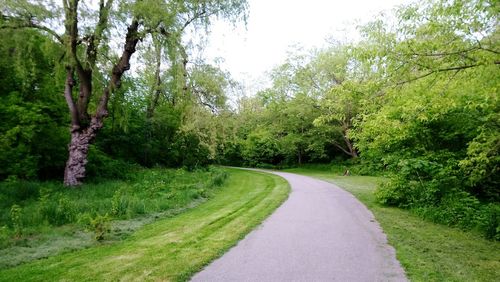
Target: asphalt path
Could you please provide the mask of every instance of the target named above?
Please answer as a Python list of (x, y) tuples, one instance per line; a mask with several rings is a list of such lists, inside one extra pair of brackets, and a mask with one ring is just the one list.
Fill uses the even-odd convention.
[(271, 172), (286, 179), (290, 184), (292, 190), (288, 199), (268, 218), (258, 227), (225, 254), (193, 277), (191, 281), (397, 281), (407, 281), (404, 272), (396, 258), (394, 249), (388, 243), (385, 235), (371, 212), (352, 195), (330, 183), (309, 177), (289, 173)]

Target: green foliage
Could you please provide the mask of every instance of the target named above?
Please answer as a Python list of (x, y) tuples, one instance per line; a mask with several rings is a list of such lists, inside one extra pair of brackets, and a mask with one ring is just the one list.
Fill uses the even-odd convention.
[[(487, 4), (480, 1), (465, 2), (459, 1), (436, 1), (401, 8), (398, 12), (399, 25), (391, 26), (381, 21), (368, 26), (364, 45), (369, 59), (373, 61), (384, 60), (381, 71), (385, 73), (390, 87), (385, 86), (383, 98), (372, 98), (352, 133), (357, 146), (365, 160), (383, 165), (384, 169), (392, 175), (387, 183), (382, 184), (376, 192), (377, 199), (383, 204), (409, 208), (424, 217), (436, 222), (467, 229), (478, 228), (489, 238), (495, 238), (498, 223), (493, 214), (500, 195), (498, 172), (498, 140), (499, 132), (498, 116), (499, 106), (497, 66), (493, 65), (498, 59), (498, 29), (494, 23), (494, 15)], [(484, 34), (481, 39), (476, 37), (478, 33)]]
[(22, 209), (19, 205), (15, 204), (11, 207), (10, 212), (10, 217), (12, 224), (15, 236), (18, 237), (20, 237), (21, 236), (23, 232), (22, 231), (23, 228), (21, 220), (22, 214)]
[(259, 131), (255, 131), (249, 134), (243, 146), (242, 155), (247, 161), (250, 166), (254, 166), (267, 163), (272, 164), (276, 164), (280, 163), (283, 157), (280, 153), (279, 145), (274, 137), (270, 132), (263, 130)]
[(90, 145), (89, 154), (88, 156), (89, 164), (87, 167), (87, 175), (91, 180), (96, 181), (100, 179), (126, 179), (129, 173), (137, 167), (120, 159), (114, 159), (107, 155), (98, 148), (96, 146)]
[(39, 216), (46, 222), (51, 225), (58, 226), (74, 222), (76, 221), (77, 209), (74, 202), (66, 195), (60, 192), (51, 191), (45, 188), (40, 190), (40, 195), (38, 208)]
[(478, 219), (478, 223), (479, 229), (483, 231), (487, 238), (495, 240), (500, 241), (500, 204), (490, 204), (481, 208), (482, 210)]
[[(51, 183), (40, 184), (23, 180), (60, 178), (67, 152), (67, 107), (61, 96), (66, 71), (60, 61), (70, 57), (56, 41), (55, 32), (5, 28), (15, 26), (27, 18), (51, 28), (63, 7), (27, 1), (6, 1), (0, 21), (0, 121), (0, 181), (0, 225), (13, 226), (10, 209), (16, 205), (20, 206), (19, 226), (29, 226), (38, 220), (56, 226), (74, 222), (86, 212), (93, 218), (103, 214), (122, 219), (169, 209), (197, 199), (209, 197), (211, 188), (220, 184), (226, 178), (206, 168), (211, 163), (276, 168), (322, 162), (332, 171), (345, 171), (344, 163), (356, 174), (384, 173), (390, 178), (375, 191), (379, 203), (408, 209), (433, 221), (463, 228), (478, 228), (489, 238), (498, 238), (498, 204), (500, 200), (500, 104), (498, 67), (499, 52), (498, 4), (494, 1), (425, 1), (400, 7), (392, 17), (380, 17), (360, 28), (362, 39), (355, 43), (335, 43), (325, 49), (308, 51), (298, 48), (280, 65), (271, 72), (272, 85), (251, 97), (240, 95), (237, 85), (224, 70), (204, 62), (188, 60), (189, 48), (183, 44), (184, 25), (192, 18), (195, 27), (209, 27), (211, 14), (234, 20), (246, 17), (246, 1), (127, 1), (111, 7), (109, 22), (97, 26), (98, 49), (93, 91), (100, 94), (110, 73), (106, 68), (114, 58), (110, 42), (123, 28), (121, 23), (133, 17), (140, 19), (143, 34), (137, 77), (123, 77), (121, 88), (115, 90), (109, 101), (109, 118), (89, 152), (87, 174), (94, 181), (82, 191), (65, 192), (61, 186)], [(164, 177), (155, 172), (146, 177), (135, 164), (150, 167), (182, 167), (196, 174), (211, 174), (207, 181), (174, 183), (185, 176), (184, 169)], [(87, 5), (80, 5), (80, 35), (92, 30), (90, 20), (98, 14)], [(86, 41), (82, 40), (76, 55), (83, 63), (87, 64)], [(93, 95), (88, 107), (94, 110), (99, 99)], [(140, 178), (134, 186), (116, 184)], [(229, 93), (237, 98), (230, 107), (227, 102)], [(98, 192), (99, 182), (113, 183)], [(89, 196), (91, 204), (79, 199)]]
[(69, 197), (62, 195), (58, 195), (57, 206), (55, 211), (55, 215), (53, 219), (54, 223), (58, 225), (61, 225), (72, 222), (75, 222), (76, 216), (76, 208), (74, 204), (69, 198)]
[(9, 246), (11, 237), (12, 237), (12, 233), (11, 229), (4, 225), (0, 227), (0, 250)]
[(213, 176), (211, 185), (215, 187), (218, 187), (223, 185), (226, 180), (229, 176), (229, 174), (225, 171), (221, 172), (223, 173), (218, 173)]
[(206, 64), (196, 65), (190, 73), (190, 89), (202, 105), (208, 107), (213, 110), (224, 108), (226, 104), (226, 94), (225, 92), (231, 82), (228, 78), (229, 74), (222, 72), (219, 68)]
[(465, 192), (458, 192), (446, 196), (439, 205), (433, 206), (424, 206), (413, 209), (415, 213), (434, 222), (451, 226), (456, 226), (466, 230), (475, 229), (484, 235), (487, 239), (500, 240), (500, 206), (497, 202), (486, 205), (480, 203), (476, 198)]
[(93, 230), (95, 234), (95, 238), (98, 242), (104, 240), (104, 236), (110, 231), (109, 218), (107, 214), (103, 216), (99, 215), (98, 215), (94, 218), (90, 220), (90, 225)]
[(468, 144), (467, 151), (467, 157), (461, 160), (459, 164), (462, 172), (467, 176), (468, 185), (470, 185), (472, 192), (481, 198), (493, 200), (499, 203), (500, 199), (500, 127), (498, 123), (498, 112), (495, 114), (497, 125), (490, 127), (483, 126), (483, 131)]
[[(314, 93), (308, 93), (306, 78), (300, 73), (294, 74), (296, 66), (290, 62), (277, 68), (273, 73), (274, 79), (272, 87), (258, 93), (258, 97), (250, 98), (243, 98), (239, 103), (239, 112), (228, 131), (232, 134), (224, 140), (224, 149), (221, 153), (229, 160), (233, 160), (233, 164), (243, 164), (251, 166), (274, 165), (286, 166), (285, 165), (301, 164), (312, 161), (325, 161), (329, 159), (328, 153), (330, 153), (332, 147), (331, 143), (334, 138), (334, 133), (327, 128), (314, 127), (313, 122), (318, 116), (319, 112)], [(297, 88), (305, 92), (295, 92)]]
[(189, 131), (185, 132), (181, 132), (177, 136), (176, 140), (172, 145), (172, 154), (176, 161), (176, 163), (188, 169), (189, 170), (193, 170), (200, 167), (207, 165), (209, 160), (211, 156), (210, 148), (202, 141), (203, 136), (201, 136), (195, 131)]
[[(207, 31), (215, 17), (235, 23), (246, 18), (247, 2), (243, 0), (221, 1), (217, 0), (203, 1), (104, 1), (98, 5), (90, 5), (77, 1), (58, 3), (51, 1), (2, 1), (0, 20), (0, 36), (5, 38), (0, 45), (0, 84), (2, 88), (0, 99), (0, 117), (5, 123), (0, 124), (0, 181), (11, 175), (26, 179), (61, 177), (68, 137), (67, 125), (71, 115), (71, 129), (94, 133), (100, 130), (102, 120), (107, 117), (110, 109), (112, 118), (108, 140), (103, 140), (107, 148), (97, 148), (112, 157), (119, 155), (123, 160), (148, 165), (197, 166), (196, 158), (207, 164), (206, 143), (195, 131), (187, 134), (179, 129), (186, 114), (192, 106), (206, 105), (223, 108), (225, 101), (224, 88), (228, 85), (227, 75), (218, 68), (204, 64), (188, 70), (187, 66), (189, 50), (183, 37), (187, 30), (203, 28)], [(89, 173), (96, 177), (119, 177), (118, 163), (99, 153), (93, 153)], [(182, 140), (179, 150), (187, 143), (188, 150), (194, 147), (200, 151), (188, 160), (181, 159), (181, 164), (169, 160), (170, 152), (161, 154), (172, 142), (178, 131)], [(156, 66), (157, 74), (147, 75), (142, 84), (130, 85), (142, 79), (121, 78), (124, 72), (130, 69), (129, 59), (136, 51), (145, 55), (137, 60), (139, 70), (151, 71), (150, 65)], [(177, 107), (173, 113), (162, 114), (176, 117), (168, 125), (152, 122), (154, 109), (164, 104), (164, 98)], [(115, 49), (115, 42), (126, 42), (127, 47), (121, 60)], [(129, 142), (112, 149), (124, 137), (134, 137)], [(152, 42), (157, 47), (152, 57), (147, 46)], [(134, 130), (127, 136), (116, 136), (122, 131), (127, 131), (131, 126)], [(155, 80), (152, 91), (144, 90), (150, 87), (151, 77)], [(64, 96), (60, 95), (66, 90), (74, 91)], [(90, 129), (88, 127), (92, 118), (96, 121)], [(128, 36), (127, 28), (134, 36)]]
[(110, 232), (111, 228), (110, 222), (110, 218), (108, 214), (102, 215), (97, 214), (95, 217), (88, 217), (88, 221), (87, 225), (90, 230), (94, 233), (94, 239), (98, 241), (102, 241), (104, 240), (106, 235)]
[(114, 216), (121, 216), (125, 214), (127, 209), (127, 203), (126, 200), (128, 199), (122, 196), (123, 192), (121, 189), (117, 189), (113, 195), (112, 199), (111, 214)]
[(61, 172), (64, 165), (67, 140), (66, 117), (64, 113), (66, 107), (63, 100), (57, 99), (62, 90), (61, 84), (57, 81), (61, 74), (61, 69), (57, 69), (56, 62), (60, 55), (59, 49), (51, 40), (37, 32), (25, 30), (17, 32), (1, 29), (0, 35), (3, 39), (0, 45), (0, 83), (1, 87), (0, 96), (0, 118), (2, 122), (0, 126), (0, 180), (10, 176), (14, 176), (25, 179), (44, 178), (51, 178)]
[(256, 98), (240, 100), (236, 128), (237, 132), (232, 144), (241, 144), (237, 151), (246, 165), (272, 167), (312, 161), (329, 161), (342, 162), (342, 158), (362, 156), (350, 164), (351, 172), (362, 174), (385, 173), (391, 178), (377, 189), (376, 197), (380, 203), (410, 209), (433, 221), (462, 228), (479, 229), (489, 238), (494, 238), (497, 225), (492, 206), (497, 205), (500, 197), (499, 160), (500, 139), (498, 78), (498, 29), (494, 4), (482, 1), (426, 1), (422, 3), (403, 6), (395, 13), (396, 21), (379, 18), (361, 28), (363, 38), (359, 43), (345, 44), (333, 44), (328, 48), (308, 53), (298, 50), (271, 73), (273, 86), (259, 93)]

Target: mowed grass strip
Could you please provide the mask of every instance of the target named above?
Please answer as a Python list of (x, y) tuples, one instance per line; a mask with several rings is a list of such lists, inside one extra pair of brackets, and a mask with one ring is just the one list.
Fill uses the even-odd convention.
[(149, 281), (185, 281), (210, 262), (220, 256), (261, 222), (279, 206), (287, 197), (290, 190), (288, 183), (283, 178), (263, 173), (233, 169), (228, 169), (230, 177), (212, 199), (182, 214), (171, 218), (159, 220), (144, 227), (122, 242), (109, 245), (105, 245), (49, 258), (0, 271), (0, 281), (88, 281), (102, 280)]
[(378, 183), (383, 179), (379, 177), (359, 176), (340, 176), (330, 172), (307, 169), (290, 169), (286, 171), (310, 176), (333, 183), (351, 193), (362, 202), (371, 210), (386, 234), (389, 242), (396, 249), (397, 257), (403, 266), (409, 279), (413, 281), (500, 281), (500, 242), (490, 241), (485, 239), (475, 232), (467, 232), (426, 221), (407, 210), (390, 207), (384, 207), (377, 203), (373, 193)]

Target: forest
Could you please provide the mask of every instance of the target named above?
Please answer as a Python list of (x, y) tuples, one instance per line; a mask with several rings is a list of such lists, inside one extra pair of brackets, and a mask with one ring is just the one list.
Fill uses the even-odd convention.
[[(82, 222), (96, 231), (96, 239), (105, 234), (103, 222), (177, 207), (194, 199), (206, 197), (228, 177), (219, 165), (278, 169), (316, 165), (336, 167), (351, 174), (385, 176), (374, 193), (379, 204), (410, 210), (428, 221), (479, 232), (489, 240), (500, 240), (500, 33), (498, 1), (430, 1), (402, 6), (393, 13), (382, 15), (359, 27), (361, 38), (350, 43), (331, 39), (328, 46), (314, 49), (294, 48), (286, 60), (269, 72), (271, 84), (256, 93), (244, 93), (242, 85), (217, 64), (194, 55), (197, 47), (190, 38), (201, 40), (215, 18), (242, 25), (248, 15), (246, 0), (112, 1), (63, 0), (61, 6), (51, 1), (1, 0), (0, 7), (0, 234), (2, 248), (14, 243), (10, 241), (41, 229), (43, 225), (56, 226)], [(161, 186), (156, 177), (167, 172), (170, 180), (188, 189), (154, 198), (148, 196)], [(99, 206), (93, 210), (83, 201), (87, 196)], [(120, 189), (106, 183), (131, 183)]]

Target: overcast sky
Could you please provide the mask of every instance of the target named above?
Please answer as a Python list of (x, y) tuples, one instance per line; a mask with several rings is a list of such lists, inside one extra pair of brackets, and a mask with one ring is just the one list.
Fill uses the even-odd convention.
[(382, 11), (389, 10), (398, 5), (410, 2), (409, 0), (248, 0), (250, 8), (247, 26), (241, 23), (235, 28), (232, 24), (217, 21), (212, 27), (208, 45), (203, 54), (211, 60), (217, 57), (224, 58), (220, 66), (230, 72), (234, 79), (245, 83), (247, 89), (258, 88), (259, 81), (265, 81), (264, 73), (283, 62), (290, 46), (298, 44), (308, 48), (324, 46), (328, 37), (332, 37), (338, 40), (354, 40), (358, 37), (355, 31), (356, 24), (367, 22)]

